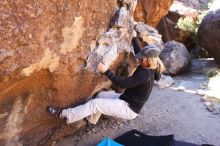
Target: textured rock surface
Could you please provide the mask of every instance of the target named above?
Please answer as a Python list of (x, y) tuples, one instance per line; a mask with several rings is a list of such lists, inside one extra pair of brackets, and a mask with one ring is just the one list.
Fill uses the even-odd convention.
[(138, 0), (138, 2), (135, 10), (134, 17), (135, 20), (138, 21), (144, 22), (149, 25), (154, 27), (159, 23), (160, 19), (164, 17), (167, 13), (174, 0)]
[[(132, 8), (132, 1), (126, 1), (118, 7), (117, 1), (111, 1), (93, 0), (89, 1), (83, 0), (70, 0), (50, 1), (46, 0), (32, 1), (23, 0), (17, 1), (9, 1), (5, 0), (0, 2), (1, 23), (0, 28), (1, 37), (0, 44), (0, 131), (0, 145), (15, 145), (24, 144), (28, 145), (33, 144), (37, 145), (47, 143), (48, 139), (58, 138), (73, 132), (79, 128), (80, 124), (74, 124), (72, 128), (66, 126), (59, 128), (59, 121), (50, 117), (45, 111), (47, 105), (68, 106), (79, 102), (103, 88), (107, 88), (111, 85), (107, 78), (97, 72), (95, 68), (98, 62), (107, 62), (115, 70), (124, 64), (127, 57), (131, 49), (130, 47), (131, 17), (130, 11), (126, 7)], [(113, 15), (116, 9), (119, 11), (117, 21), (113, 25), (114, 28), (108, 30)]]
[[(83, 124), (81, 122), (66, 126), (63, 121), (50, 117), (45, 110), (48, 105), (60, 106), (64, 107), (76, 105), (103, 88), (109, 88), (111, 82), (103, 75), (99, 74), (96, 68), (97, 64), (101, 61), (105, 63), (118, 74), (125, 74), (130, 71), (123, 72), (123, 68), (128, 66), (128, 62), (131, 62), (129, 69), (135, 68), (135, 61), (132, 54), (133, 50), (131, 47), (131, 36), (133, 24), (132, 13), (134, 9), (133, 0), (118, 0), (113, 1), (101, 0), (55, 0), (51, 1), (47, 0), (30, 1), (26, 0), (22, 0), (12, 1), (4, 0), (0, 2), (0, 12), (1, 16), (0, 31), (1, 36), (0, 41), (0, 127), (1, 131), (0, 136), (0, 145), (38, 145), (42, 144), (47, 145), (54, 139), (58, 139), (63, 136), (72, 134)], [(146, 35), (142, 35), (145, 43), (155, 43), (161, 45), (161, 38), (156, 32), (144, 28)], [(159, 40), (151, 42), (154, 35), (158, 36)], [(62, 127), (60, 128), (60, 122), (62, 122)], [(147, 16), (151, 16), (150, 11)], [(153, 11), (152, 16), (154, 17)]]
[(220, 63), (220, 26), (219, 28), (220, 20), (220, 9), (219, 9), (215, 11), (210, 11), (203, 19), (199, 27), (198, 32), (198, 36), (199, 42), (204, 49), (208, 51), (210, 55), (214, 57), (217, 63)]
[(164, 64), (166, 69), (164, 73), (172, 75), (176, 75), (185, 71), (187, 68), (190, 62), (190, 56), (185, 46), (182, 44), (175, 41), (170, 41), (164, 44), (164, 48), (160, 55), (160, 57)]
[(138, 33), (138, 37), (141, 39), (140, 46), (143, 47), (146, 45), (154, 44), (155, 45), (159, 47), (162, 52), (163, 46), (163, 42), (161, 37), (162, 37), (155, 28), (152, 27), (142, 22), (137, 23), (134, 27), (134, 28)]

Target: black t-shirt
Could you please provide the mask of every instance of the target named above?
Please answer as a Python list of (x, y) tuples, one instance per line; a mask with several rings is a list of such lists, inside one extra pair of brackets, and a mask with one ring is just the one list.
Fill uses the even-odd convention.
[(112, 82), (117, 86), (122, 88), (126, 88), (126, 89), (122, 95), (121, 94), (120, 99), (124, 100), (124, 101), (128, 102), (128, 103), (130, 107), (135, 113), (139, 113), (141, 109), (147, 100), (152, 90), (153, 85), (154, 81), (154, 76), (155, 72), (152, 70), (144, 68), (140, 66), (135, 70), (135, 71), (132, 76), (125, 78), (123, 78), (113, 74), (110, 70), (107, 70), (105, 73)]

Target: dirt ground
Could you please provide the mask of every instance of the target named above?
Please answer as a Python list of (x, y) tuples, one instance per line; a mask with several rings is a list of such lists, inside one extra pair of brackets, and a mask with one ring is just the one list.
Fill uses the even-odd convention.
[[(72, 136), (71, 135), (53, 143), (53, 145), (60, 146), (90, 146), (95, 145), (101, 141), (104, 137), (108, 137), (113, 139), (122, 134), (132, 129), (136, 129), (146, 134), (151, 135), (166, 135), (173, 134), (176, 140), (188, 142), (196, 144), (213, 144), (216, 146), (220, 146), (220, 114), (213, 113), (208, 111), (206, 107), (202, 101), (200, 96), (195, 94), (196, 90), (201, 88), (203, 84), (207, 81), (207, 76), (199, 74), (189, 74), (173, 78), (175, 83), (171, 88), (159, 89), (156, 85), (148, 101), (145, 105), (140, 114), (136, 119), (129, 121), (114, 118), (110, 117), (104, 117), (99, 121), (97, 125), (86, 127), (82, 129)], [(178, 91), (179, 87), (185, 87), (186, 90), (182, 91)]]

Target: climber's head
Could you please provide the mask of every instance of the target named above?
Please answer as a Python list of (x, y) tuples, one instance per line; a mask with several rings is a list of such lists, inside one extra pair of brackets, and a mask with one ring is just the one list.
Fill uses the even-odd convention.
[(160, 50), (157, 46), (153, 45), (149, 45), (145, 47), (137, 54), (136, 54), (135, 58), (139, 60), (141, 66), (144, 67), (156, 70), (159, 72), (162, 72), (164, 70), (164, 66), (162, 62), (159, 57), (160, 51)]
[(142, 49), (141, 50), (138, 54), (135, 55), (135, 58), (139, 60), (144, 58), (147, 57), (155, 58), (159, 57), (160, 53), (160, 49), (155, 45), (149, 45), (147, 46), (146, 46)]

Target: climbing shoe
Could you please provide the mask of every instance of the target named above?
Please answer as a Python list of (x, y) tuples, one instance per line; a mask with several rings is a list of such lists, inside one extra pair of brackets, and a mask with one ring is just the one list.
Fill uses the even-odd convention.
[(47, 112), (48, 112), (55, 117), (60, 117), (61, 111), (62, 113), (62, 108), (49, 106), (47, 108)]

